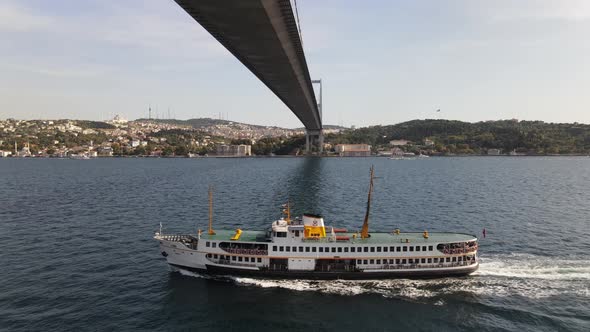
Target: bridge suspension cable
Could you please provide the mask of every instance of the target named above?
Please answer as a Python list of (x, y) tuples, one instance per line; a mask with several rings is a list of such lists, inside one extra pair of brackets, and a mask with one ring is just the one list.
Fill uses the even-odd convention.
[(296, 21), (299, 35), (300, 41), (303, 49), (303, 40), (301, 28), (298, 12), (297, 0), (293, 0), (295, 12)]

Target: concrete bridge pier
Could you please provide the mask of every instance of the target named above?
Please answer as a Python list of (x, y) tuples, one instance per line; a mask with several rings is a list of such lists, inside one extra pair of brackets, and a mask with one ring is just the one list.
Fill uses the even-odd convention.
[(312, 151), (312, 146), (316, 146), (319, 154), (323, 154), (324, 139), (323, 132), (320, 128), (320, 130), (306, 130), (306, 148), (305, 152), (309, 155)]

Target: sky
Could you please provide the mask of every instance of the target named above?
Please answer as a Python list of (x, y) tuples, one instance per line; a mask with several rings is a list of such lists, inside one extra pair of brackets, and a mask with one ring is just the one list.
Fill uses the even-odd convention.
[[(323, 80), (324, 124), (364, 126), (393, 124), (413, 119), (440, 118), (468, 121), (508, 119), (590, 123), (590, 1), (584, 0), (481, 0), (446, 1), (440, 0), (297, 0), (305, 53), (312, 78)], [(56, 119), (60, 118), (104, 120), (119, 114), (127, 119), (146, 118), (151, 105), (153, 116), (183, 119), (220, 116), (235, 121), (292, 128), (301, 126), (300, 122), (280, 100), (172, 0), (0, 0), (0, 118), (35, 119)]]

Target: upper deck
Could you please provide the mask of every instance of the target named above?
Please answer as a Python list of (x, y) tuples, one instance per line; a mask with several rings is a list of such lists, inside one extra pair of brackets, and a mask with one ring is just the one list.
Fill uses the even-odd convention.
[[(366, 239), (362, 239), (359, 237), (354, 238), (355, 233), (337, 233), (337, 237), (348, 237), (350, 240), (338, 241), (330, 241), (329, 237), (317, 239), (311, 239), (293, 238), (303, 243), (336, 243), (375, 244), (424, 243), (442, 243), (465, 242), (477, 240), (476, 236), (462, 233), (455, 233), (439, 232), (429, 233), (429, 238), (425, 239), (422, 232), (403, 232), (399, 234), (380, 232), (372, 232), (370, 237)], [(230, 240), (236, 231), (226, 230), (217, 230), (215, 235), (211, 235), (204, 233), (201, 235), (201, 239), (224, 241), (229, 241), (238, 243), (243, 242), (272, 242), (266, 238), (266, 231), (242, 231), (239, 240)]]

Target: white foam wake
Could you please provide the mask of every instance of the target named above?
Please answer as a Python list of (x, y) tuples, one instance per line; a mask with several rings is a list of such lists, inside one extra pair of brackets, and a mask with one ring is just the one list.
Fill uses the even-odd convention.
[(512, 254), (508, 255), (494, 256), (481, 259), (479, 270), (474, 275), (520, 278), (527, 278), (553, 280), (590, 280), (590, 260), (573, 260), (538, 256), (526, 254)]
[[(479, 270), (469, 277), (422, 280), (399, 279), (354, 281), (350, 280), (329, 280), (325, 281), (303, 280), (284, 280), (238, 277), (225, 277), (221, 279), (231, 281), (240, 286), (287, 289), (297, 291), (344, 295), (375, 294), (387, 297), (401, 297), (411, 299), (431, 298), (444, 295), (469, 293), (474, 295), (491, 296), (521, 296), (531, 298), (541, 298), (563, 294), (570, 294), (585, 297), (590, 297), (588, 286), (590, 278), (590, 260), (583, 260), (559, 259), (532, 255), (511, 254), (486, 257), (482, 258)], [(202, 275), (180, 270), (183, 275), (208, 278)], [(438, 299), (436, 305), (443, 305), (444, 301)]]

